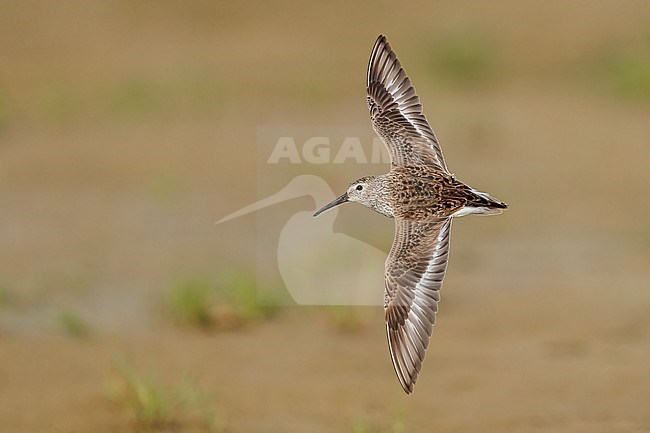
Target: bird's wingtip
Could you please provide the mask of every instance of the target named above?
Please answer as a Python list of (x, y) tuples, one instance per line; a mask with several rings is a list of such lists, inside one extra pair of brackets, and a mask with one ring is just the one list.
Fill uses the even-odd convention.
[(408, 395), (412, 394), (414, 387), (414, 382), (405, 377), (403, 378), (398, 376), (399, 381), (402, 388), (404, 392)]
[(375, 44), (375, 48), (379, 47), (381, 45), (386, 45), (388, 44), (387, 37), (382, 33), (380, 33), (377, 38)]

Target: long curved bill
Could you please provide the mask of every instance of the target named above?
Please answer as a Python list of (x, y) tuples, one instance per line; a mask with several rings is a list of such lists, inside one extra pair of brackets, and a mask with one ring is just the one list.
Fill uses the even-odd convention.
[(316, 212), (314, 213), (313, 217), (316, 217), (325, 211), (336, 206), (346, 202), (349, 200), (349, 195), (348, 197), (347, 191), (346, 193), (329, 203), (324, 206)]

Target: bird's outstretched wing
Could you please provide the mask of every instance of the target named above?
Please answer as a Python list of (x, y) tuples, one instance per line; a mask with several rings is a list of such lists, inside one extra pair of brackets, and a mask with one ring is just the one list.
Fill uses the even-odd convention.
[(381, 34), (374, 45), (370, 58), (367, 75), (367, 101), (374, 130), (381, 137), (388, 149), (392, 165), (399, 166), (421, 164), (433, 165), (442, 170), (448, 172), (440, 146), (434, 133), (423, 113), (419, 98), (407, 75), (385, 37)]
[(440, 298), (439, 289), (441, 288), (448, 261), (450, 238), (451, 218), (428, 221), (413, 221), (396, 218), (394, 241), (386, 262), (384, 305), (388, 341), (391, 358), (399, 381), (406, 393), (411, 393), (421, 367), (433, 328)]

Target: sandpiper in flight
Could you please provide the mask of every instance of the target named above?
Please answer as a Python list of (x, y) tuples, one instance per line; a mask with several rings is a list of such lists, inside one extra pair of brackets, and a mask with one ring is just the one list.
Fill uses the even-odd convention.
[(506, 208), (506, 204), (457, 180), (448, 170), (438, 141), (423, 112), (419, 99), (412, 84), (384, 36), (380, 34), (372, 50), (367, 73), (367, 100), (373, 128), (388, 148), (392, 167), (387, 174), (363, 177), (351, 183), (346, 193), (317, 211), (315, 216), (330, 208), (349, 201), (357, 202), (395, 220), (394, 240), (385, 264), (384, 308), (389, 349), (394, 368), (400, 383), (406, 393), (411, 393), (418, 376), (434, 325), (440, 299), (439, 291), (445, 274), (449, 253), (451, 222), (453, 218), (471, 214), (486, 215), (500, 214)]

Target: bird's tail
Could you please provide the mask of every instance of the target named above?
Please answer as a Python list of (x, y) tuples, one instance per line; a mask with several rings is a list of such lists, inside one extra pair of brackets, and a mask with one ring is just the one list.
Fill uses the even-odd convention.
[(508, 206), (507, 204), (493, 197), (486, 193), (471, 189), (472, 197), (465, 206), (466, 212), (462, 214), (488, 215), (497, 215), (502, 213)]

